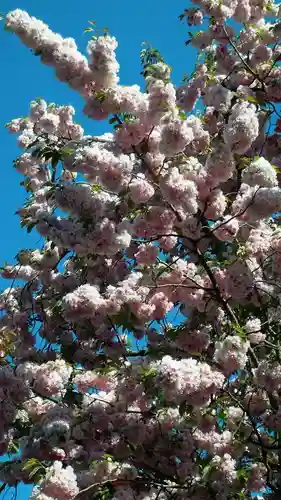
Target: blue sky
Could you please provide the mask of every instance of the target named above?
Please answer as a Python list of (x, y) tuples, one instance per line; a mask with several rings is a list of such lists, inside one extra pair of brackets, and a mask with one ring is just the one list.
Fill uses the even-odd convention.
[[(16, 8), (23, 9), (47, 23), (52, 29), (66, 37), (71, 36), (75, 39), (81, 51), (85, 50), (89, 34), (83, 34), (89, 20), (96, 20), (98, 27), (107, 27), (110, 33), (116, 37), (119, 43), (117, 55), (121, 67), (120, 72), (121, 84), (142, 84), (139, 54), (142, 41), (148, 41), (160, 51), (165, 60), (173, 69), (173, 82), (179, 83), (184, 72), (189, 73), (193, 70), (195, 51), (183, 45), (187, 37), (187, 27), (177, 19), (179, 15), (187, 6), (188, 1), (179, 0), (175, 3), (167, 0), (142, 1), (126, 0), (101, 2), (62, 0), (55, 1), (21, 0), (2, 0), (0, 7), (4, 14)], [(7, 133), (4, 124), (10, 120), (27, 114), (29, 103), (32, 99), (39, 97), (58, 104), (72, 104), (76, 109), (76, 120), (84, 126), (87, 134), (98, 134), (110, 130), (107, 122), (93, 122), (85, 118), (82, 113), (83, 102), (79, 96), (65, 85), (55, 80), (53, 71), (48, 67), (44, 67), (36, 57), (12, 34), (4, 31), (0, 25), (1, 68), (0, 91), (0, 134), (2, 181), (0, 185), (0, 206), (2, 234), (2, 241), (0, 247), (0, 266), (6, 261), (11, 262), (19, 250), (25, 247), (36, 247), (40, 238), (35, 232), (28, 236), (25, 230), (20, 229), (19, 220), (15, 212), (24, 202), (25, 194), (19, 184), (22, 179), (13, 167), (12, 162), (20, 153), (16, 145), (16, 137)], [(29, 498), (30, 487), (19, 487), (16, 500), (25, 500)], [(2, 492), (1, 499), (9, 500), (14, 497), (8, 492), (4, 497)], [(6, 287), (10, 283), (0, 280), (0, 288)]]

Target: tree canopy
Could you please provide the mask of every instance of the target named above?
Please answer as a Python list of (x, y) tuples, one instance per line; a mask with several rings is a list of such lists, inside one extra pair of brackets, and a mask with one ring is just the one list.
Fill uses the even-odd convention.
[(74, 40), (53, 32), (46, 24), (17, 8), (5, 18), (5, 29), (12, 32), (64, 83), (84, 97), (84, 114), (92, 120), (108, 120), (109, 132), (100, 136), (85, 135), (83, 128), (75, 122), (73, 106), (48, 103), (41, 98), (31, 102), (28, 115), (7, 123), (8, 132), (16, 134), (22, 153), (14, 162), (27, 194), (25, 205), (18, 210), (21, 226), (29, 231), (37, 231), (44, 241), (40, 248), (20, 250), (14, 263), (1, 267), (1, 276), (12, 282), (0, 295), (0, 454), (16, 454), (0, 465), (1, 492), (21, 482), (34, 484), (32, 500), (182, 500), (246, 500), (256, 491), (270, 500), (281, 499), (281, 347), (280, 343), (281, 291), (281, 113), (281, 27), (279, 6), (270, 0), (201, 0), (178, 17), (190, 27), (186, 51), (197, 50), (197, 63), (191, 75), (185, 75), (179, 88), (172, 83), (171, 70), (157, 49), (145, 43), (139, 56), (145, 86), (123, 86), (119, 80), (119, 66), (115, 53), (118, 41), (105, 29), (99, 32), (92, 21), (86, 31), (88, 35), (87, 57), (80, 53)]

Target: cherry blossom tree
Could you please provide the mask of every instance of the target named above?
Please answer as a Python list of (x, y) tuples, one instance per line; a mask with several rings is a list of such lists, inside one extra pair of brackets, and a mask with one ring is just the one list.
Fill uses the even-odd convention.
[(15, 458), (1, 464), (2, 491), (21, 482), (34, 484), (32, 500), (110, 499), (119, 500), (248, 500), (255, 491), (271, 500), (281, 499), (281, 293), (281, 186), (281, 116), (278, 111), (281, 100), (281, 24), (278, 19), (280, 7), (270, 0), (198, 0), (199, 5), (185, 10), (179, 19), (191, 26), (186, 50), (198, 50), (195, 70), (177, 89), (171, 82), (171, 71), (157, 50), (147, 45), (140, 51), (144, 88), (119, 84), (116, 39), (106, 32), (91, 36), (85, 57), (78, 50), (74, 40), (52, 32), (47, 25), (19, 9), (8, 13), (5, 26), (55, 72), (56, 78), (84, 97), (84, 114), (94, 120), (109, 120), (109, 132), (101, 136), (89, 136), (75, 121), (73, 107), (32, 101), (27, 117), (13, 119), (7, 126), (23, 151), (13, 165), (22, 176), (28, 199), (18, 212), (23, 228), (39, 232), (44, 241), (43, 248), (21, 250), (16, 263), (2, 267), (1, 275), (12, 282), (1, 294), (0, 437), (1, 454), (18, 452)]

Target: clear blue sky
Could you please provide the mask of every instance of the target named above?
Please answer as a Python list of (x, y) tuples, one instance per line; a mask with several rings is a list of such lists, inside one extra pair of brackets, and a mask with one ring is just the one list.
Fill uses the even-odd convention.
[[(71, 36), (75, 39), (82, 53), (85, 49), (90, 34), (82, 34), (89, 20), (95, 20), (100, 28), (107, 27), (110, 33), (116, 37), (119, 43), (117, 55), (121, 67), (120, 72), (121, 84), (142, 84), (139, 55), (142, 41), (147, 41), (160, 50), (165, 60), (173, 69), (173, 82), (179, 83), (184, 72), (190, 73), (193, 68), (195, 51), (183, 45), (187, 37), (187, 27), (178, 20), (178, 15), (188, 6), (188, 1), (180, 0), (176, 2), (165, 0), (119, 0), (109, 0), (105, 2), (62, 0), (39, 1), (35, 0), (1, 0), (0, 10), (5, 13), (16, 8), (23, 9), (47, 23), (52, 29), (66, 37)], [(16, 144), (16, 137), (7, 133), (4, 124), (10, 120), (27, 114), (29, 102), (33, 99), (39, 97), (58, 104), (72, 104), (76, 109), (76, 118), (85, 128), (87, 134), (98, 134), (109, 130), (108, 122), (96, 123), (85, 118), (81, 112), (83, 103), (80, 97), (65, 85), (55, 80), (53, 71), (48, 67), (44, 67), (36, 57), (12, 34), (4, 31), (0, 24), (1, 73), (0, 86), (0, 134), (2, 181), (0, 185), (0, 204), (2, 239), (0, 247), (0, 266), (5, 261), (11, 262), (18, 251), (25, 247), (35, 247), (40, 237), (34, 233), (29, 236), (20, 227), (18, 217), (13, 214), (23, 204), (25, 193), (19, 185), (22, 177), (14, 170), (12, 162), (19, 154)], [(16, 500), (25, 500), (29, 498), (30, 487), (19, 487)], [(8, 493), (4, 499), (9, 500), (14, 497)], [(9, 285), (0, 280), (0, 287)]]

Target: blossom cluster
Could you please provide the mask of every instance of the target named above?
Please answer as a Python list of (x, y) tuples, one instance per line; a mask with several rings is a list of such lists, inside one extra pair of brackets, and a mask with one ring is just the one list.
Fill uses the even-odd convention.
[(92, 37), (87, 46), (87, 57), (80, 53), (74, 40), (52, 32), (47, 25), (19, 9), (8, 13), (5, 25), (47, 65), (55, 69), (56, 77), (83, 96), (85, 117), (96, 120), (109, 120), (111, 131), (99, 136), (85, 135), (83, 127), (75, 123), (73, 106), (59, 106), (40, 99), (31, 102), (28, 116), (14, 119), (7, 126), (9, 132), (17, 135), (22, 154), (13, 163), (28, 194), (26, 204), (17, 211), (22, 227), (37, 231), (43, 240), (41, 248), (20, 250), (14, 263), (2, 266), (0, 275), (12, 284), (0, 293), (0, 454), (12, 457), (0, 469), (0, 479), (8, 488), (22, 482), (35, 484), (31, 498), (37, 500), (88, 498), (124, 500), (247, 500), (254, 490), (272, 500), (280, 499), (281, 363), (280, 349), (281, 295), (281, 180), (280, 171), (281, 119), (277, 108), (281, 100), (281, 29), (278, 21), (279, 7), (273, 1), (243, 0), (192, 0), (192, 5), (180, 16), (191, 28), (200, 26), (201, 31), (189, 33), (188, 44), (200, 51), (194, 72), (177, 87), (171, 82), (171, 70), (157, 50), (149, 47), (141, 52), (145, 87), (120, 85), (116, 38), (107, 33)]

